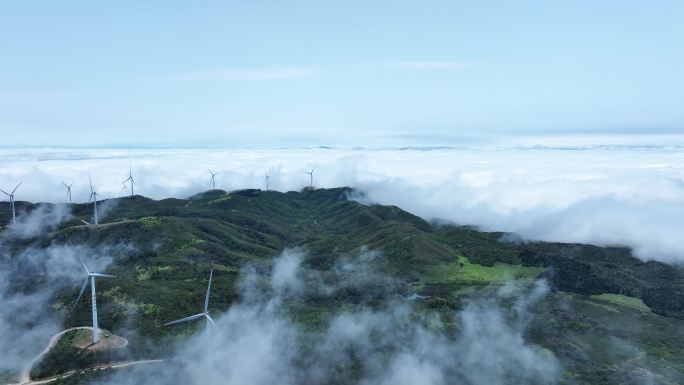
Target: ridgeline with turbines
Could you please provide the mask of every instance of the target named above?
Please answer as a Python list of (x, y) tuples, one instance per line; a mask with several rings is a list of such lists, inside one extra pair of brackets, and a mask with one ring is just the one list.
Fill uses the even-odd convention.
[[(229, 192), (214, 189), (183, 199), (153, 200), (133, 193), (133, 179), (130, 173), (131, 196), (98, 201), (93, 188), (91, 204), (67, 204), (72, 215), (49, 232), (3, 244), (4, 258), (15, 258), (28, 247), (47, 248), (57, 245), (83, 245), (95, 250), (122, 244), (110, 250), (111, 262), (103, 273), (88, 270), (89, 255), (79, 255), (87, 276), (80, 289), (74, 287), (54, 293), (52, 310), (62, 319), (65, 328), (93, 324), (93, 343), (98, 343), (98, 327), (129, 339), (125, 350), (87, 352), (62, 345), (33, 369), (38, 379), (95, 364), (122, 359), (122, 355), (136, 359), (163, 358), (172, 351), (174, 344), (205, 325), (184, 322), (204, 317), (210, 325), (214, 323), (212, 316), (227, 310), (241, 296), (236, 287), (242, 267), (250, 265), (260, 274), (269, 270), (274, 257), (289, 247), (304, 251), (303, 267), (324, 275), (333, 270), (342, 257), (373, 251), (382, 255), (381, 271), (397, 281), (395, 295), (416, 295), (418, 309), (446, 314), (461, 309), (470, 297), (512, 281), (527, 284), (540, 277), (548, 280), (554, 291), (535, 311), (546, 316), (532, 326), (529, 338), (555, 354), (577, 377), (577, 383), (591, 381), (620, 364), (615, 356), (582, 354), (580, 346), (589, 343), (597, 346), (618, 336), (639, 345), (664, 367), (684, 369), (684, 345), (670, 337), (684, 329), (684, 269), (671, 265), (637, 260), (628, 248), (540, 242), (524, 242), (508, 234), (482, 231), (471, 227), (428, 222), (395, 206), (367, 205), (352, 199), (362, 194), (350, 188), (313, 189), (313, 168), (310, 173), (311, 185), (301, 191), (280, 192), (270, 190), (248, 189)], [(335, 311), (371, 297), (373, 303), (391, 300), (381, 291), (362, 294), (351, 289), (332, 301), (311, 295), (294, 307), (298, 313), (293, 316), (305, 328), (318, 329)], [(8, 237), (11, 231), (14, 206), (21, 217), (37, 209), (37, 204), (15, 200), (0, 203), (0, 226)], [(91, 306), (79, 302), (89, 281), (92, 289)], [(15, 284), (21, 289), (31, 277), (20, 277)], [(99, 281), (96, 303), (95, 277), (118, 277)], [(97, 219), (96, 204), (107, 208)], [(625, 322), (639, 327), (624, 329)], [(196, 312), (204, 299), (203, 313)], [(212, 188), (216, 174), (210, 171)]]

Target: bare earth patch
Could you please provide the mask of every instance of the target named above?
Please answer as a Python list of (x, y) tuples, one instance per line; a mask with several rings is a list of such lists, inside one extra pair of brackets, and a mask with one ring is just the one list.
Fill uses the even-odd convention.
[(74, 346), (91, 351), (101, 351), (113, 349), (119, 349), (124, 347), (129, 343), (126, 339), (120, 336), (115, 335), (107, 330), (100, 329), (100, 341), (96, 344), (92, 343), (92, 330), (79, 330), (77, 335), (74, 339)]

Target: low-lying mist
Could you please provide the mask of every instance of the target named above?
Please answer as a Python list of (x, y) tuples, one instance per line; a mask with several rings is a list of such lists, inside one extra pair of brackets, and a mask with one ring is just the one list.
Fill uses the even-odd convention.
[(45, 348), (51, 336), (62, 329), (62, 318), (70, 309), (56, 307), (55, 295), (66, 290), (77, 291), (85, 277), (83, 268), (78, 260), (79, 256), (85, 260), (89, 268), (94, 271), (104, 271), (112, 260), (111, 256), (121, 249), (125, 249), (126, 245), (103, 245), (97, 248), (65, 242), (53, 243), (46, 246), (30, 243), (23, 243), (33, 237), (43, 235), (55, 229), (58, 225), (71, 218), (71, 214), (67, 206), (40, 205), (30, 213), (18, 215), (17, 224), (0, 234), (0, 310), (0, 352), (5, 353), (0, 363), (0, 372), (18, 373), (40, 352)]
[[(305, 254), (298, 250), (286, 250), (276, 258), (270, 272), (248, 266), (241, 271), (239, 286), (240, 299), (223, 314), (215, 315), (217, 327), (201, 324), (198, 332), (178, 345), (170, 363), (152, 377), (149, 369), (138, 369), (114, 374), (105, 382), (111, 384), (237, 384), (244, 385), (277, 384), (381, 384), (432, 385), (456, 383), (469, 385), (514, 384), (554, 384), (561, 372), (559, 364), (552, 354), (525, 341), (525, 329), (532, 316), (529, 309), (549, 291), (544, 281), (538, 281), (530, 287), (509, 285), (500, 289), (498, 295), (471, 299), (462, 309), (437, 312), (420, 307), (399, 282), (382, 274), (382, 257), (370, 252), (341, 260), (332, 272), (318, 272), (304, 267)], [(310, 322), (305, 319), (312, 312), (318, 312), (322, 322)], [(172, 327), (192, 327), (189, 323)]]

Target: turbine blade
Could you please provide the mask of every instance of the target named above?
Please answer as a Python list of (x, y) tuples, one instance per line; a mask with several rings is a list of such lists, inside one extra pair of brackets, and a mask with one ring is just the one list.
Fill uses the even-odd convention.
[(75, 300), (71, 310), (70, 309), (70, 313), (73, 312), (73, 311), (78, 303), (84, 292), (87, 286), (89, 278), (87, 277), (86, 277), (83, 283), (78, 296), (77, 295), (77, 299)]
[(200, 318), (205, 316), (205, 314), (203, 313), (199, 313), (201, 314), (198, 314), (187, 317), (173, 321), (166, 323), (162, 326), (166, 326), (179, 323), (185, 322)]
[(210, 294), (212, 281), (213, 275), (213, 267), (210, 272), (210, 276), (209, 280), (208, 287), (205, 299), (204, 309), (205, 313), (208, 311), (208, 307)]
[(1, 192), (5, 194), (6, 194), (9, 198), (10, 194), (6, 192), (5, 191), (0, 189), (0, 193)]
[(14, 194), (14, 193), (19, 187), (23, 182), (23, 181), (21, 182), (16, 186), (12, 192), (11, 196), (12, 195)]
[(89, 181), (91, 192), (91, 193), (93, 192), (92, 179), (90, 173), (89, 174)]
[(60, 182), (67, 188), (69, 188), (69, 187), (64, 181)]
[(86, 265), (83, 260), (80, 256), (77, 256), (84, 269), (86, 273), (86, 274), (90, 274), (90, 273)]
[(90, 223), (86, 221), (81, 219), (80, 221), (87, 225), (90, 225)]
[(212, 317), (207, 313), (204, 313), (204, 315), (209, 323), (213, 326), (216, 327), (216, 324)]
[(113, 275), (98, 273), (91, 273), (90, 275), (97, 277), (110, 278), (118, 278), (117, 276)]

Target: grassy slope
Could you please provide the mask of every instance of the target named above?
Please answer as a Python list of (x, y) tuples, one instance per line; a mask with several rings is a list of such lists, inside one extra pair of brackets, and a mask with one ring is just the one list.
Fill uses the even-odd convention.
[(651, 309), (647, 306), (644, 303), (641, 299), (622, 295), (616, 294), (605, 293), (598, 295), (592, 295), (591, 298), (597, 300), (620, 305), (630, 307), (646, 312), (651, 312)]

